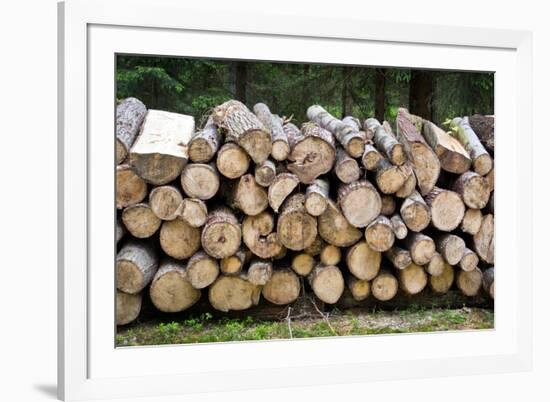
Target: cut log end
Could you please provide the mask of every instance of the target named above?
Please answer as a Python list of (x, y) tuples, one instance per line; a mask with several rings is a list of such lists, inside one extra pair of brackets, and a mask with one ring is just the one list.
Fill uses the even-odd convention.
[(173, 313), (183, 311), (195, 304), (200, 298), (201, 292), (193, 287), (188, 280), (182, 263), (167, 261), (162, 264), (153, 281), (150, 288), (150, 294), (151, 300), (156, 308), (162, 312)]
[(465, 207), (460, 196), (454, 192), (435, 187), (431, 192), (427, 194), (425, 198), (426, 202), (430, 207), (432, 225), (439, 230), (444, 231), (451, 231), (455, 229), (459, 226), (463, 219), (465, 211)]
[(142, 294), (128, 294), (117, 290), (116, 295), (116, 325), (125, 325), (130, 323), (134, 321), (139, 315), (141, 309), (142, 301)]
[(368, 225), (365, 231), (365, 237), (369, 247), (376, 251), (383, 252), (388, 250), (392, 247), (395, 240), (395, 236), (392, 228), (391, 221), (386, 217), (381, 215)]
[(315, 263), (314, 257), (306, 253), (299, 253), (294, 256), (292, 260), (291, 267), (298, 275), (302, 276), (306, 276), (310, 274), (314, 267)]
[(211, 211), (203, 229), (200, 239), (203, 249), (211, 256), (215, 258), (223, 258), (228, 257), (236, 253), (241, 244), (241, 227), (234, 215), (228, 208), (221, 207)]
[(367, 299), (370, 294), (370, 282), (366, 280), (360, 280), (354, 277), (350, 277), (348, 280), (348, 288), (352, 295), (353, 299), (359, 302)]
[(122, 209), (126, 207), (140, 203), (147, 195), (147, 183), (137, 175), (129, 165), (119, 165), (116, 169), (116, 205), (118, 209)]
[(344, 280), (341, 272), (338, 267), (332, 266), (318, 265), (309, 276), (309, 282), (316, 296), (322, 301), (329, 304), (333, 304), (337, 302), (341, 296), (344, 290)]
[(162, 222), (153, 212), (149, 205), (144, 203), (133, 205), (124, 209), (121, 219), (131, 235), (141, 239), (151, 237), (159, 228)]
[(423, 267), (413, 263), (405, 268), (399, 271), (399, 285), (401, 289), (407, 294), (412, 295), (419, 293), (424, 289), (428, 282), (428, 277)]
[(166, 221), (162, 224), (160, 232), (160, 244), (164, 252), (168, 255), (176, 259), (185, 259), (191, 257), (200, 247), (200, 241), (201, 233), (200, 229), (189, 226), (187, 223), (180, 219), (177, 219), (172, 221)]
[(263, 297), (270, 302), (277, 305), (286, 305), (291, 303), (298, 299), (301, 290), (300, 281), (297, 275), (289, 269), (276, 269), (267, 283), (262, 290)]
[(186, 165), (181, 175), (181, 184), (184, 191), (188, 197), (195, 198), (202, 200), (207, 200), (213, 197), (218, 191), (220, 184), (218, 172), (213, 165), (207, 164), (194, 163)]
[(381, 301), (387, 301), (392, 299), (397, 293), (399, 285), (398, 281), (390, 272), (383, 271), (372, 281), (371, 286), (371, 292), (374, 298)]
[(447, 293), (454, 283), (455, 275), (454, 268), (450, 265), (444, 262), (444, 267), (442, 273), (438, 275), (431, 275), (429, 279), (430, 287), (436, 294), (443, 294)]
[(482, 273), (480, 269), (476, 268), (471, 271), (465, 271), (461, 270), (457, 273), (456, 280), (456, 285), (465, 296), (473, 296), (477, 295), (482, 285)]
[(380, 196), (372, 184), (365, 179), (360, 181), (340, 186), (338, 193), (338, 201), (343, 214), (349, 223), (354, 226), (359, 228), (367, 226), (371, 222), (381, 213), (382, 203)]
[(247, 171), (249, 167), (249, 158), (245, 150), (238, 145), (230, 142), (223, 145), (217, 154), (216, 165), (220, 173), (225, 177), (231, 179), (236, 179), (244, 175)]
[(382, 257), (381, 253), (370, 248), (365, 241), (360, 241), (351, 247), (348, 251), (346, 257), (346, 263), (349, 270), (356, 278), (363, 280), (372, 280), (378, 275), (380, 268)]
[(261, 291), (261, 287), (255, 285), (237, 276), (220, 276), (209, 288), (209, 299), (210, 303), (214, 309), (224, 312), (233, 311), (240, 311), (245, 310), (253, 306), (258, 304)]
[(186, 222), (189, 226), (197, 228), (203, 226), (206, 222), (208, 216), (208, 212), (206, 204), (202, 200), (191, 198), (185, 198), (182, 203), (180, 215), (182, 220)]

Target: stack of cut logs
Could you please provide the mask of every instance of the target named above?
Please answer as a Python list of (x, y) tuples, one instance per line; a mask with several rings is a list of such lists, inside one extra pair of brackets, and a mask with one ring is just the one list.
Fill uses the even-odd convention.
[(117, 324), (127, 324), (138, 317), (144, 295), (162, 312), (182, 312), (196, 303), (203, 293), (212, 308), (224, 312), (249, 309), (264, 300), (272, 305), (289, 306), (305, 293), (324, 303), (335, 304), (346, 294), (358, 302), (368, 299), (383, 303), (399, 295), (427, 294), (437, 297), (451, 291), (460, 292), (466, 300), (481, 293), (494, 297), (493, 116), (474, 116), (452, 119), (445, 130), (401, 108), (393, 125), (370, 117), (363, 122), (353, 116), (337, 119), (317, 104), (307, 108), (308, 121), (300, 125), (274, 113), (262, 102), (249, 109), (237, 100), (228, 101), (214, 108), (202, 128), (196, 129), (193, 116), (148, 109), (134, 97), (119, 102), (116, 115), (116, 204), (117, 210), (116, 241)]

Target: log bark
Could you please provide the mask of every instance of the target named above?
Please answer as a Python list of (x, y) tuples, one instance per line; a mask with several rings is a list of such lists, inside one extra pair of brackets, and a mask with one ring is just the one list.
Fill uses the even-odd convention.
[(365, 230), (365, 236), (368, 246), (374, 250), (381, 252), (387, 251), (393, 246), (395, 239), (391, 222), (386, 216), (380, 215), (369, 224)]
[(143, 121), (147, 112), (145, 105), (140, 100), (130, 97), (125, 99), (117, 105), (116, 112), (116, 163), (120, 164), (123, 162), (132, 146), (138, 134)]
[(196, 253), (188, 260), (186, 270), (187, 274), (187, 278), (191, 284), (196, 289), (202, 289), (207, 287), (214, 282), (220, 273), (219, 264), (217, 260), (211, 257), (203, 251), (200, 251)]
[(471, 127), (478, 137), (483, 146), (492, 154), (494, 154), (494, 115), (481, 115), (478, 114), (467, 117)]
[(119, 210), (129, 206), (137, 204), (144, 200), (147, 195), (147, 185), (144, 180), (139, 177), (129, 165), (126, 164), (117, 166), (116, 171), (116, 206)]
[(292, 270), (297, 274), (301, 276), (306, 276), (310, 274), (313, 269), (315, 265), (315, 259), (310, 254), (304, 253), (299, 253), (294, 256), (291, 263)]
[(380, 215), (390, 216), (390, 217), (395, 213), (396, 209), (396, 205), (394, 197), (390, 195), (382, 195), (381, 198), (381, 210)]
[(237, 181), (229, 185), (230, 189), (224, 194), (228, 199), (230, 206), (239, 209), (247, 215), (253, 216), (259, 214), (267, 208), (268, 204), (268, 195), (266, 190), (257, 184), (252, 174), (246, 174)]
[(251, 262), (245, 274), (246, 280), (253, 284), (253, 285), (260, 286), (266, 285), (272, 276), (273, 270), (272, 263), (268, 261), (264, 260), (260, 260), (256, 259)]
[(255, 169), (254, 174), (255, 179), (258, 184), (264, 187), (268, 187), (272, 183), (276, 176), (276, 167), (274, 163), (270, 160), (265, 160), (262, 164), (256, 165)]
[(400, 210), (400, 216), (408, 228), (409, 229), (414, 232), (419, 232), (425, 229), (429, 224), (431, 220), (431, 214), (430, 209), (418, 191), (413, 191), (413, 193), (403, 201)]
[(213, 197), (218, 192), (220, 185), (220, 177), (214, 164), (209, 164), (193, 163), (186, 165), (181, 174), (181, 183), (183, 190), (188, 197), (203, 200), (207, 200)]
[(351, 225), (337, 206), (333, 201), (329, 199), (325, 212), (318, 217), (318, 228), (319, 234), (323, 240), (330, 244), (340, 247), (346, 247), (351, 245), (358, 241), (362, 237), (363, 233), (355, 227)]
[(392, 164), (399, 166), (403, 164), (407, 161), (407, 156), (402, 144), (399, 143), (391, 131), (388, 132), (385, 127), (375, 118), (370, 118), (364, 121), (364, 126), (373, 132), (374, 136), (374, 142), (377, 148), (383, 151)]
[(336, 160), (335, 165), (334, 172), (340, 181), (344, 183), (351, 183), (358, 180), (361, 174), (360, 168), (356, 160), (351, 157), (344, 149), (339, 147), (336, 151)]
[(179, 260), (191, 257), (200, 247), (200, 241), (201, 233), (200, 229), (189, 226), (187, 223), (180, 219), (176, 219), (172, 221), (164, 221), (161, 227), (160, 234), (160, 244), (163, 251), (169, 256)]
[(376, 173), (376, 180), (377, 186), (383, 194), (393, 194), (400, 190), (404, 185), (408, 177), (408, 172), (403, 170), (400, 166), (392, 165), (388, 159), (382, 158), (379, 163)]
[(381, 301), (387, 301), (393, 298), (397, 293), (399, 285), (397, 279), (389, 272), (383, 269), (374, 279), (371, 284), (371, 292), (374, 298)]
[(189, 150), (189, 159), (195, 163), (207, 163), (212, 160), (219, 148), (222, 141), (222, 136), (217, 127), (214, 123), (213, 119), (209, 117), (203, 129), (196, 132), (190, 141)]
[(438, 236), (436, 240), (436, 248), (438, 252), (442, 255), (446, 262), (452, 265), (457, 265), (461, 260), (464, 254), (465, 250), (465, 244), (464, 240), (460, 237), (452, 234), (443, 234)]
[(249, 167), (249, 162), (250, 160), (245, 150), (237, 144), (232, 142), (227, 142), (221, 147), (216, 156), (216, 165), (219, 172), (225, 177), (231, 179), (235, 179), (239, 178), (245, 174)]
[(490, 193), (494, 191), (495, 181), (494, 172), (494, 168), (485, 176), (484, 176), (487, 181)]
[(200, 241), (205, 252), (211, 256), (218, 259), (228, 257), (235, 254), (240, 247), (241, 243), (241, 226), (233, 213), (229, 208), (223, 207), (217, 207), (210, 212), (201, 234)]
[(300, 182), (298, 176), (292, 173), (283, 172), (278, 174), (270, 185), (268, 191), (268, 200), (270, 207), (275, 211), (273, 212), (278, 212), (280, 207), (286, 199), (298, 185)]
[(234, 100), (230, 100), (216, 107), (212, 114), (213, 120), (217, 126), (225, 130), (227, 139), (240, 145), (246, 151), (253, 161), (257, 164), (263, 163), (271, 153), (272, 147), (272, 142), (271, 135), (268, 130), (254, 114), (241, 102)]
[(442, 169), (450, 173), (461, 174), (469, 170), (472, 162), (470, 156), (459, 141), (433, 123), (425, 120), (423, 126), (423, 135), (427, 142), (435, 152), (439, 159)]
[(426, 272), (430, 275), (432, 276), (436, 276), (441, 275), (444, 271), (446, 262), (445, 261), (442, 255), (437, 252), (435, 252), (430, 261), (425, 265)]
[(452, 266), (444, 262), (444, 267), (442, 273), (439, 275), (431, 275), (429, 279), (430, 287), (434, 293), (439, 294), (444, 294), (448, 292), (452, 286), (454, 282), (455, 278), (455, 272)]
[(492, 299), (494, 299), (494, 267), (490, 267), (483, 272), (482, 283), (484, 290), (489, 294)]
[(263, 297), (271, 303), (278, 305), (286, 305), (292, 303), (298, 299), (301, 290), (300, 281), (297, 275), (291, 270), (287, 268), (276, 268), (267, 284), (263, 287), (262, 292)]
[(272, 114), (267, 105), (262, 103), (258, 103), (252, 108), (257, 117), (270, 132), (272, 139), (272, 143), (271, 156), (278, 161), (283, 161), (287, 159), (290, 149), (287, 136), (283, 129), (282, 119)]
[(403, 185), (399, 190), (395, 192), (395, 196), (401, 198), (406, 198), (410, 196), (416, 189), (417, 183), (416, 177), (411, 163), (407, 161), (407, 162), (400, 167), (402, 171), (407, 177)]
[(461, 230), (466, 233), (474, 235), (478, 232), (481, 226), (483, 216), (481, 210), (477, 209), (468, 208), (465, 213), (461, 226)]
[(482, 273), (479, 268), (475, 268), (475, 269), (471, 271), (467, 271), (459, 270), (456, 276), (456, 284), (460, 291), (466, 296), (472, 297), (477, 295), (482, 285)]
[(437, 229), (443, 231), (451, 231), (457, 228), (461, 223), (463, 219), (465, 211), (465, 207), (460, 196), (455, 192), (443, 189), (435, 186), (424, 198), (426, 203), (430, 207), (431, 219), (431, 224)]
[(473, 237), (474, 249), (480, 258), (482, 260), (489, 264), (494, 264), (494, 218), (492, 214), (488, 214), (483, 217), (480, 229)]
[(325, 303), (332, 304), (336, 303), (341, 296), (344, 290), (344, 279), (341, 272), (338, 267), (334, 266), (319, 264), (314, 269), (308, 277), (310, 285), (317, 298), (318, 298)]
[(440, 164), (439, 159), (435, 153), (422, 137), (417, 129), (411, 121), (409, 113), (405, 109), (400, 108), (396, 119), (397, 133), (397, 137), (404, 146), (408, 158), (411, 162), (416, 176), (418, 186), (422, 195), (427, 194), (435, 185), (439, 176), (440, 170)]
[(182, 203), (180, 214), (181, 219), (185, 221), (189, 226), (198, 228), (203, 226), (206, 222), (208, 215), (208, 210), (206, 205), (203, 201), (196, 198), (185, 198)]
[(139, 135), (130, 151), (129, 160), (136, 173), (147, 182), (156, 185), (168, 184), (179, 176), (188, 159), (188, 146), (195, 127), (194, 118), (191, 116), (155, 110), (149, 110), (146, 115)]
[(435, 244), (433, 240), (429, 237), (421, 233), (409, 233), (404, 243), (411, 254), (411, 257), (414, 263), (418, 265), (424, 265), (428, 263), (432, 258), (435, 253)]
[(349, 270), (355, 277), (361, 280), (372, 280), (379, 274), (382, 257), (381, 253), (370, 248), (366, 242), (367, 241), (361, 241), (349, 248), (346, 257), (346, 263)]
[(483, 176), (487, 174), (493, 167), (493, 161), (490, 155), (480, 142), (476, 134), (470, 125), (467, 117), (461, 118), (457, 117), (451, 121), (450, 125), (451, 129), (451, 135), (461, 143), (469, 154), (472, 160), (472, 164), (475, 172)]
[(305, 208), (305, 198), (304, 194), (298, 193), (290, 197), (284, 202), (277, 224), (277, 233), (280, 241), (287, 249), (298, 251), (302, 250), (311, 245), (314, 241), (317, 234), (317, 222), (315, 218), (308, 214)]
[(329, 195), (329, 183), (326, 181), (321, 179), (317, 179), (307, 187), (305, 195), (305, 206), (308, 213), (313, 216), (319, 216), (326, 210), (327, 206), (327, 202)]
[(406, 225), (399, 214), (396, 214), (392, 216), (390, 220), (392, 225), (392, 229), (394, 233), (396, 238), (400, 240), (405, 239), (408, 233), (408, 230)]
[(142, 293), (134, 294), (128, 294), (117, 290), (116, 295), (116, 325), (125, 325), (130, 323), (134, 321), (138, 317), (141, 310), (142, 300)]
[(370, 294), (370, 282), (366, 280), (359, 280), (353, 276), (349, 276), (347, 282), (347, 286), (351, 293), (354, 300), (358, 301), (362, 301), (368, 298)]
[(134, 237), (142, 239), (151, 237), (159, 228), (162, 222), (152, 211), (148, 204), (144, 203), (140, 203), (132, 206), (126, 207), (122, 213), (121, 219), (129, 233)]
[(484, 208), (489, 200), (491, 194), (491, 190), (488, 182), (486, 178), (474, 172), (469, 171), (458, 177), (454, 184), (453, 188), (462, 198), (464, 202), (469, 208), (480, 209)]
[(289, 171), (297, 175), (301, 182), (307, 184), (311, 184), (315, 179), (331, 170), (334, 164), (336, 156), (336, 150), (333, 137), (331, 133), (312, 123), (307, 123), (303, 124), (301, 132), (293, 123), (288, 123), (283, 127), (287, 135), (291, 149), (288, 159), (291, 163), (287, 165)]
[(200, 298), (201, 294), (200, 290), (193, 288), (188, 279), (185, 265), (181, 262), (169, 259), (162, 262), (154, 278), (150, 287), (150, 297), (153, 304), (159, 311), (170, 313), (180, 312), (185, 310), (194, 305)]
[(116, 259), (116, 283), (117, 289), (130, 294), (135, 294), (140, 292), (150, 283), (158, 268), (158, 258), (156, 253), (151, 244), (144, 242), (128, 241), (121, 249), (118, 253)]
[(313, 105), (308, 108), (307, 113), (308, 118), (315, 123), (332, 133), (345, 150), (353, 157), (357, 158), (361, 157), (364, 151), (365, 143), (365, 139), (353, 124), (346, 124), (334, 117), (319, 105)]
[(247, 216), (243, 221), (242, 228), (243, 236), (243, 240), (247, 247), (257, 256), (264, 259), (273, 258), (281, 253), (283, 246), (279, 239), (277, 233), (273, 232), (275, 224), (274, 217), (270, 212), (265, 211), (255, 216)]
[(240, 248), (234, 255), (220, 259), (220, 270), (222, 274), (227, 275), (237, 275), (241, 273), (245, 265), (248, 261), (250, 259), (251, 253), (243, 248)]
[(464, 253), (459, 263), (460, 268), (465, 271), (471, 271), (475, 269), (477, 267), (479, 262), (479, 258), (476, 253), (469, 249), (470, 248), (465, 248)]
[(172, 220), (177, 218), (180, 214), (182, 210), (183, 198), (181, 192), (174, 186), (166, 185), (164, 186), (155, 187), (149, 194), (149, 204), (153, 213), (161, 220)]
[(338, 203), (341, 209), (342, 213), (350, 224), (360, 228), (365, 227), (371, 222), (380, 214), (382, 205), (381, 199), (379, 194), (375, 187), (367, 180), (362, 180), (351, 183), (342, 185), (338, 188)]
[(126, 230), (124, 226), (121, 221), (121, 219), (117, 219), (115, 225), (115, 235), (116, 243), (118, 244), (121, 239), (123, 238), (126, 233)]
[(398, 272), (399, 284), (400, 289), (408, 295), (412, 295), (420, 293), (426, 286), (428, 282), (428, 276), (425, 271), (423, 267), (413, 263)]
[(400, 270), (405, 268), (409, 266), (412, 262), (411, 253), (407, 250), (394, 245), (388, 250), (383, 255), (392, 263), (394, 267)]
[(238, 276), (220, 276), (209, 288), (209, 299), (211, 306), (215, 309), (223, 312), (234, 311), (240, 311), (245, 310), (253, 306), (258, 304), (261, 292), (261, 287), (254, 285)]
[(377, 167), (380, 162), (380, 160), (384, 158), (380, 152), (369, 142), (365, 142), (365, 149), (363, 154), (361, 158), (362, 165), (364, 166), (366, 170), (371, 171), (376, 171)]
[(326, 244), (323, 248), (319, 256), (321, 263), (325, 265), (333, 265), (337, 266), (340, 261), (342, 256), (341, 249), (338, 247), (330, 244)]

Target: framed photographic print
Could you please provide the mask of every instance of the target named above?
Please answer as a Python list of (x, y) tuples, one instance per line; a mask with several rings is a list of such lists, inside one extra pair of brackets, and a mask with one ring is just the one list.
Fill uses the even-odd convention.
[(59, 5), (60, 107), (59, 396), (66, 400), (169, 395), (201, 392), (527, 370), (531, 364), (530, 280), (531, 276), (531, 166), (529, 146), (531, 142), (531, 35), (527, 32), (325, 19), (299, 16), (263, 15), (261, 19), (241, 12), (217, 14), (198, 4), (190, 7), (173, 0), (133, 2), (71, 0)]

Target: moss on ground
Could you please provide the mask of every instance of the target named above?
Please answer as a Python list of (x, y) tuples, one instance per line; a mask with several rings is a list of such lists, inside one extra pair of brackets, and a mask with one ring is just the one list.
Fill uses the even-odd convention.
[(170, 321), (150, 321), (119, 328), (116, 337), (116, 346), (131, 346), (246, 341), (337, 336), (384, 334), (484, 329), (494, 328), (494, 314), (492, 310), (476, 308), (446, 309), (426, 309), (413, 306), (405, 310), (393, 311), (374, 310), (369, 312), (353, 309), (342, 311), (335, 310), (325, 317), (315, 317), (292, 320), (270, 321), (257, 320), (249, 316), (240, 319), (216, 318), (208, 313), (186, 319)]

